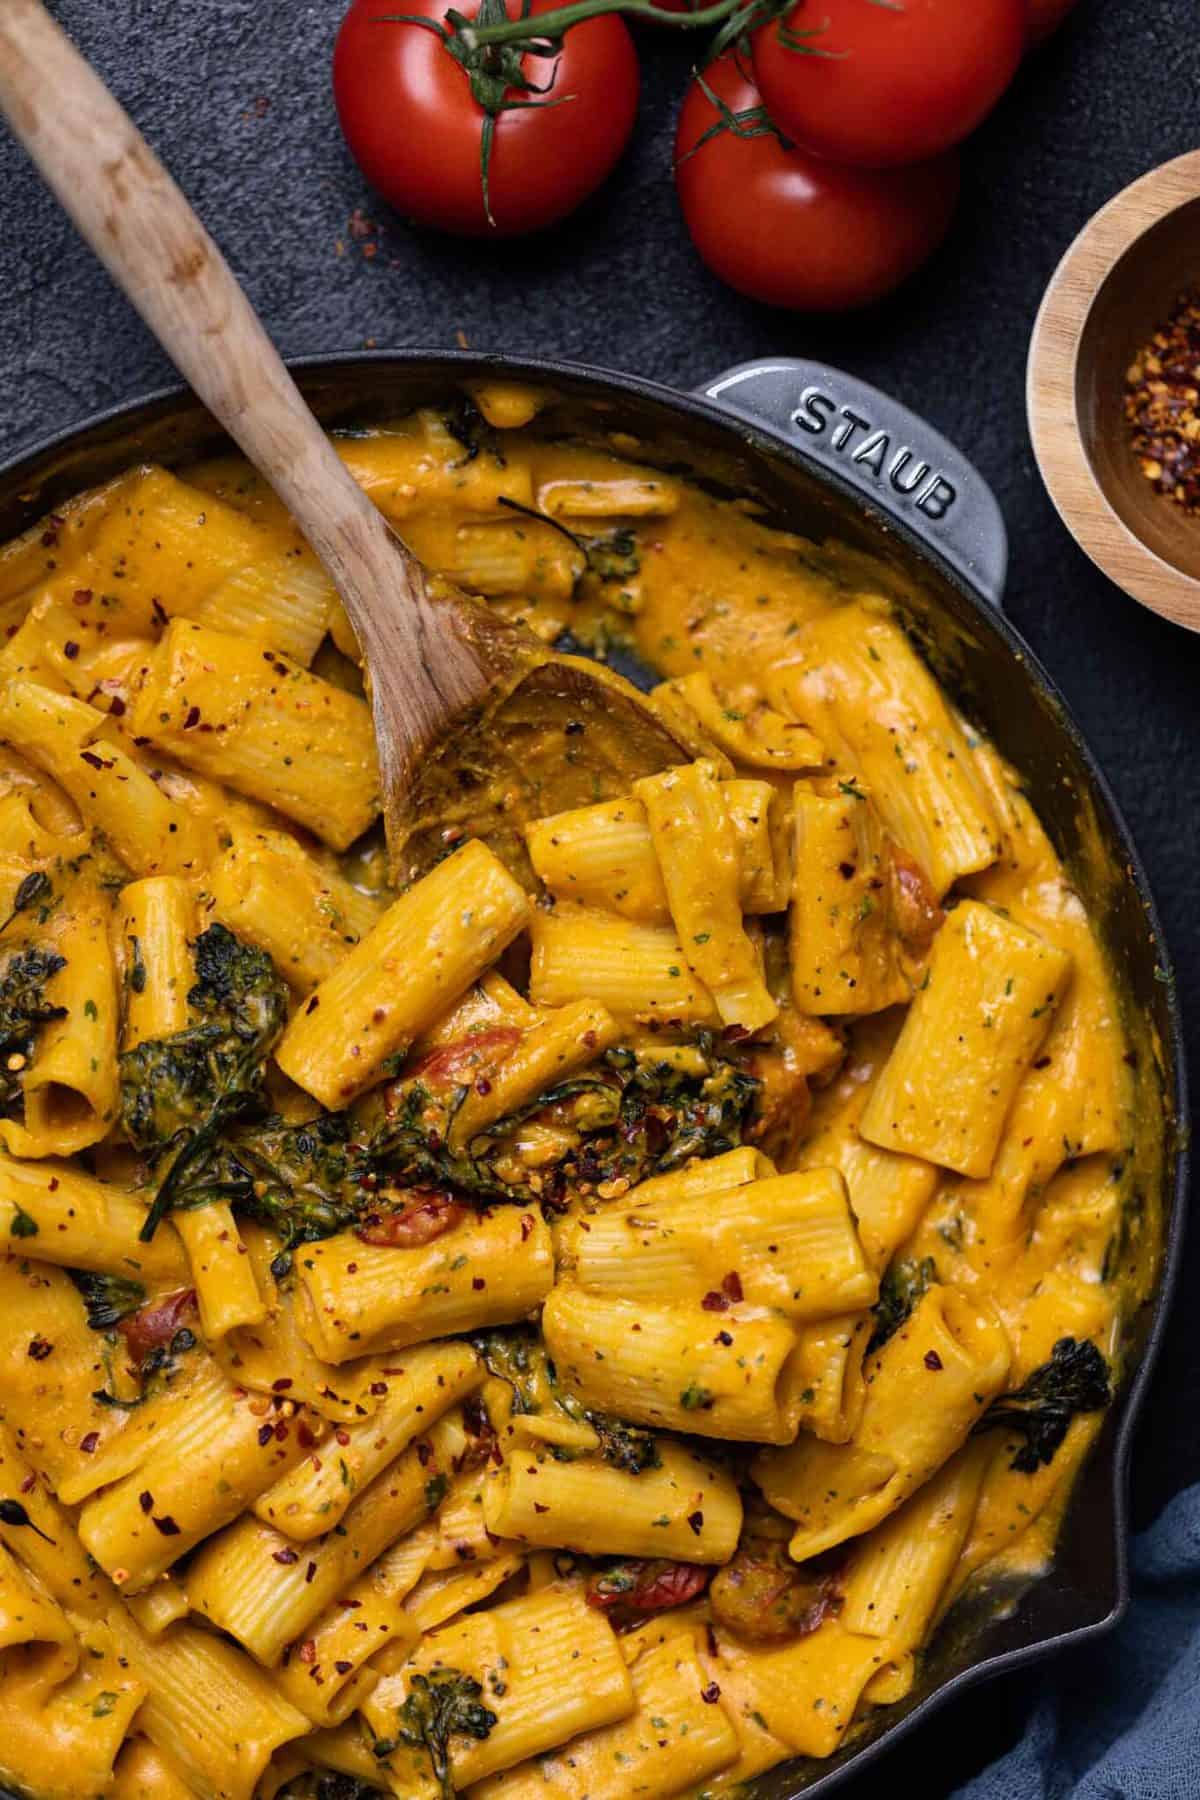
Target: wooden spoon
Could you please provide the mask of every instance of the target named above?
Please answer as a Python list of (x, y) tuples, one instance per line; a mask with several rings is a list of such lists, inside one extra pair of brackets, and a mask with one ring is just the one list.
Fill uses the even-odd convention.
[[(435, 594), (426, 571), (356, 484), (317, 423), (214, 241), (132, 122), (38, 0), (0, 0), (0, 110), (69, 215), (202, 401), (279, 495), (328, 571), (366, 655), (377, 738), (384, 814), (395, 879), (410, 880), (468, 828), (519, 864), (524, 860), (513, 797), (536, 743), (572, 724), (574, 763), (584, 798), (626, 792), (632, 777), (690, 758), (706, 746), (689, 741), (626, 681), (596, 664), (550, 652), (533, 635), (438, 581)], [(500, 784), (491, 777), (493, 760), (504, 765)], [(568, 784), (557, 803), (576, 803)], [(465, 818), (464, 794), (477, 802)]]

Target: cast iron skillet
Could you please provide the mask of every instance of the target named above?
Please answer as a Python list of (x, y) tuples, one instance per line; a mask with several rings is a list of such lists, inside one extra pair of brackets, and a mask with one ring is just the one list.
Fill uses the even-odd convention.
[[(378, 352), (301, 361), (294, 372), (319, 417), (330, 427), (354, 428), (453, 398), (464, 382), (491, 376), (531, 383), (556, 396), (539, 425), (598, 439), (616, 431), (637, 437), (636, 455), (764, 502), (774, 519), (808, 536), (834, 538), (882, 559), (915, 637), (963, 709), (1019, 768), (1040, 816), (1100, 924), (1138, 1051), (1139, 1117), (1164, 1122), (1161, 1160), (1142, 1189), (1142, 1218), (1163, 1220), (1163, 1255), (1152, 1297), (1130, 1323), (1126, 1380), (1076, 1488), (1053, 1570), (1039, 1581), (950, 1614), (933, 1643), (915, 1690), (827, 1762), (793, 1761), (758, 1779), (756, 1800), (818, 1800), (878, 1758), (886, 1747), (966, 1684), (1111, 1630), (1128, 1606), (1127, 1485), (1129, 1449), (1137, 1412), (1161, 1339), (1182, 1250), (1187, 1134), (1183, 1044), (1173, 979), (1144, 871), (1113, 797), (1048, 675), (999, 610), (1006, 565), (1006, 536), (995, 498), (975, 470), (936, 432), (887, 397), (838, 371), (793, 359), (743, 365), (687, 397), (652, 383), (568, 365), (476, 355)], [(223, 447), (219, 430), (193, 397), (176, 390), (112, 409), (0, 466), (0, 543), (79, 491), (146, 459), (177, 465)]]

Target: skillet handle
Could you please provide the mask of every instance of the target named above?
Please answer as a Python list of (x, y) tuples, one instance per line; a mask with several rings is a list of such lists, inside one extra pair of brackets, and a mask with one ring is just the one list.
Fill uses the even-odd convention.
[(805, 359), (783, 357), (741, 364), (700, 385), (696, 392), (730, 413), (763, 428), (813, 464), (832, 470), (859, 491), (873, 506), (910, 529), (991, 603), (1000, 607), (1007, 568), (1007, 533), (996, 498), (978, 471), (943, 436), (908, 409), (864, 381), (832, 367)]

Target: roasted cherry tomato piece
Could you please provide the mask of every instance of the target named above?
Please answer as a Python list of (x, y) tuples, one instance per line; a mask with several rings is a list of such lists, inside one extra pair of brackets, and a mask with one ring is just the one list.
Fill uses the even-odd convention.
[(714, 1573), (709, 1567), (659, 1559), (627, 1559), (612, 1564), (589, 1581), (586, 1591), (587, 1604), (607, 1613), (617, 1630), (630, 1628), (652, 1614), (685, 1605), (705, 1591)]
[(427, 1244), (462, 1222), (467, 1212), (466, 1205), (445, 1191), (413, 1189), (401, 1194), (382, 1197), (386, 1203), (371, 1211), (356, 1231), (358, 1238), (365, 1243), (376, 1246), (412, 1248)]
[(197, 1298), (194, 1289), (188, 1288), (175, 1291), (149, 1303), (120, 1321), (118, 1328), (124, 1337), (131, 1360), (139, 1366), (153, 1350), (169, 1345), (185, 1325), (197, 1315)]
[(502, 1062), (523, 1035), (517, 1027), (495, 1027), (468, 1035), (430, 1051), (410, 1070), (408, 1079), (418, 1079), (432, 1086), (458, 1086), (473, 1080), (483, 1068), (492, 1068)]
[[(345, 140), (366, 178), (399, 212), (416, 223), (464, 235), (516, 235), (540, 230), (565, 218), (605, 180), (627, 143), (636, 114), (640, 73), (632, 40), (621, 18), (611, 14), (583, 22), (566, 33), (558, 58), (523, 56), (520, 66), (528, 82), (553, 87), (543, 96), (510, 88), (504, 98), (517, 103), (497, 115), (489, 158), (490, 223), (485, 209), (482, 176), (483, 138), (488, 115), (474, 97), (467, 74), (433, 28), (384, 16), (397, 11), (446, 29), (446, 0), (416, 0), (397, 9), (379, 5), (379, 0), (354, 0), (338, 34), (333, 63), (334, 96)], [(549, 9), (555, 0), (531, 0), (530, 17)]]
[(965, 138), (995, 106), (1018, 68), (1027, 36), (1026, 0), (799, 0), (789, 13), (760, 27), (753, 41), (754, 78), (771, 115), (785, 136), (806, 151), (841, 163), (880, 168), (915, 163), (940, 154)]
[(685, 220), (699, 254), (718, 277), (755, 300), (803, 311), (831, 311), (867, 305), (893, 290), (925, 261), (947, 232), (959, 192), (957, 152), (905, 170), (868, 170), (840, 167), (786, 146), (772, 128), (756, 90), (734, 60), (727, 55), (690, 86), (682, 108), (676, 140), (676, 184)]
[(816, 1632), (827, 1618), (841, 1612), (840, 1563), (823, 1557), (802, 1565), (793, 1561), (786, 1548), (790, 1524), (777, 1516), (757, 1518), (749, 1514), (741, 1544), (731, 1561), (717, 1572), (709, 1596), (714, 1623), (747, 1642), (762, 1644), (789, 1642)]

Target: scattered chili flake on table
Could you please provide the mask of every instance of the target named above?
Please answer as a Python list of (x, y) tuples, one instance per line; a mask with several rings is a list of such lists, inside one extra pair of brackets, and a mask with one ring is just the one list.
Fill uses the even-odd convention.
[(1126, 374), (1125, 414), (1132, 443), (1143, 475), (1162, 494), (1191, 513), (1200, 512), (1200, 289), (1183, 293), (1166, 322), (1138, 352)]

